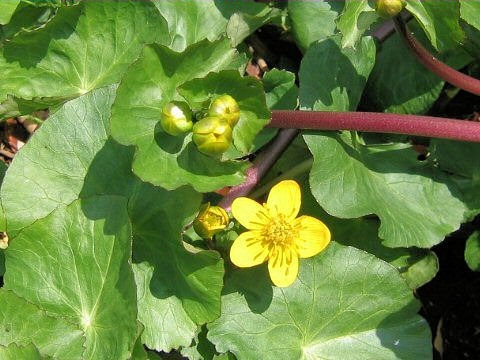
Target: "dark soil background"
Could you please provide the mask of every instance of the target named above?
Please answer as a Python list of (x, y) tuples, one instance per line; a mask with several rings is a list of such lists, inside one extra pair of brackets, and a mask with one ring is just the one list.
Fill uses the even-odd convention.
[(438, 256), (440, 269), (437, 275), (433, 280), (417, 290), (416, 294), (423, 306), (420, 313), (427, 320), (431, 327), (435, 351), (434, 360), (441, 360), (480, 359), (480, 273), (471, 271), (464, 260), (464, 253), (466, 240), (474, 230), (480, 229), (480, 217), (477, 217), (474, 222), (463, 225), (460, 230), (451, 235), (444, 241), (432, 249)]

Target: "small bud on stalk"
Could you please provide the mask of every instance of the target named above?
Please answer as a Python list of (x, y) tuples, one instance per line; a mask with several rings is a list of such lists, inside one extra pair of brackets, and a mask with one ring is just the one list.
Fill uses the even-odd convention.
[(382, 17), (387, 18), (391, 18), (399, 14), (407, 4), (406, 1), (402, 0), (379, 0), (375, 2), (376, 4), (376, 10), (378, 14)]
[(196, 144), (199, 151), (209, 156), (218, 157), (228, 149), (232, 141), (232, 129), (226, 120), (218, 117), (209, 116), (202, 119), (195, 124), (193, 128), (193, 142)]
[(185, 133), (191, 130), (193, 126), (192, 118), (192, 114), (190, 109), (188, 105), (183, 102), (173, 101), (168, 103), (163, 107), (162, 112), (161, 124), (165, 132), (173, 136), (177, 136), (181, 134)]
[(238, 121), (240, 117), (240, 109), (238, 104), (234, 98), (229, 95), (224, 95), (215, 99), (212, 103), (209, 109), (208, 116), (217, 116), (226, 120), (227, 120), (231, 127), (235, 126)]
[(211, 239), (217, 233), (221, 231), (226, 228), (229, 223), (229, 217), (225, 210), (221, 207), (217, 206), (210, 206), (210, 202), (202, 205), (199, 214), (193, 223), (194, 231), (200, 236), (205, 239)]

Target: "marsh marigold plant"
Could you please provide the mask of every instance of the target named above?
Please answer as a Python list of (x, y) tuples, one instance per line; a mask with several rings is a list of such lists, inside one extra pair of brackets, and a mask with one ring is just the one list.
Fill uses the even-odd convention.
[(279, 287), (286, 287), (292, 284), (297, 277), (299, 265), (299, 258), (306, 258), (314, 256), (324, 250), (329, 243), (331, 238), (330, 231), (324, 223), (313, 217), (304, 215), (297, 218), (301, 204), (301, 193), (299, 184), (291, 179), (279, 183), (271, 189), (266, 203), (262, 205), (255, 201), (245, 197), (237, 198), (232, 205), (232, 213), (239, 223), (249, 230), (239, 235), (231, 247), (230, 254), (231, 261), (238, 267), (252, 267), (268, 261), (268, 269), (272, 282)]

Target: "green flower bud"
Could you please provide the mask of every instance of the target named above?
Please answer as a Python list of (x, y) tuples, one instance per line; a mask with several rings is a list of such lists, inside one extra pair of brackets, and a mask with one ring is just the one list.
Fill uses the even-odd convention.
[(238, 104), (234, 98), (229, 95), (224, 95), (215, 99), (210, 106), (208, 114), (210, 116), (218, 116), (228, 121), (228, 122), (232, 128), (238, 121), (240, 117), (240, 109)]
[(198, 150), (204, 154), (216, 157), (220, 155), (228, 149), (232, 140), (232, 129), (227, 121), (219, 117), (208, 116), (208, 117), (202, 119), (193, 125), (193, 141), (197, 146)]
[(399, 14), (406, 5), (406, 1), (402, 0), (379, 0), (377, 1), (376, 2), (376, 10), (379, 15), (385, 18), (390, 18), (395, 16)]
[(225, 210), (221, 207), (217, 206), (210, 206), (210, 202), (202, 205), (199, 214), (193, 223), (194, 231), (200, 236), (205, 239), (210, 239), (217, 233), (221, 231), (226, 228), (229, 223), (229, 217)]
[(192, 129), (193, 124), (192, 119), (192, 114), (190, 109), (188, 105), (183, 102), (173, 101), (168, 103), (163, 107), (162, 112), (161, 124), (165, 132), (173, 136), (176, 136), (187, 132)]

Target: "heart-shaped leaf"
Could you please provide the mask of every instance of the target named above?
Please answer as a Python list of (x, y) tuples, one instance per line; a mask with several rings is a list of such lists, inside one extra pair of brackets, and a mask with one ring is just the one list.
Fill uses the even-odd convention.
[(284, 358), (293, 359), (344, 358), (367, 359), (431, 359), (430, 331), (427, 323), (416, 314), (419, 306), (405, 282), (394, 268), (371, 255), (357, 249), (343, 246), (333, 242), (326, 251), (312, 258), (302, 260), (298, 278), (292, 286), (285, 288), (272, 287), (265, 266), (247, 270), (237, 270), (227, 281), (222, 300), (222, 317), (210, 324), (207, 336), (219, 352), (232, 351), (238, 359), (273, 359)]

